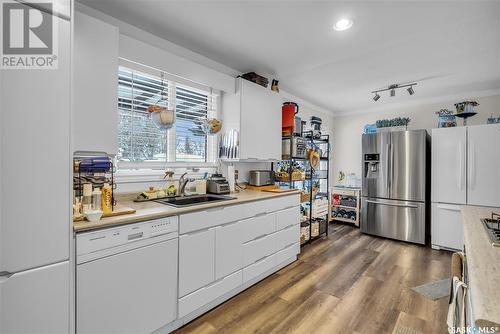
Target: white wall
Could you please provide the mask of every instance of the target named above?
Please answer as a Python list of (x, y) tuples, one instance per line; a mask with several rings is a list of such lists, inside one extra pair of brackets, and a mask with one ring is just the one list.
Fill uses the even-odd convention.
[[(334, 117), (333, 122), (333, 183), (337, 182), (337, 176), (339, 169), (347, 173), (354, 172), (359, 178), (361, 175), (361, 136), (363, 128), (366, 124), (374, 123), (379, 119), (389, 119), (397, 117), (408, 117), (412, 120), (409, 125), (409, 129), (425, 129), (429, 130), (437, 127), (438, 119), (435, 112), (444, 108), (455, 110), (454, 103), (460, 102), (456, 100), (443, 103), (437, 103), (390, 110), (386, 112), (374, 112), (349, 116)], [(475, 100), (481, 105), (477, 107), (478, 114), (468, 120), (468, 125), (485, 124), (487, 119), (491, 114), (500, 115), (500, 95), (486, 97), (474, 98), (470, 100)], [(458, 119), (458, 124), (462, 125), (462, 120)]]

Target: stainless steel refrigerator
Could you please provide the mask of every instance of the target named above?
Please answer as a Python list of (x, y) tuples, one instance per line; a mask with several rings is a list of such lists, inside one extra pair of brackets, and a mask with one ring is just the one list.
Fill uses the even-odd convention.
[(427, 157), (428, 137), (426, 130), (413, 130), (409, 131), (385, 132), (373, 134), (362, 134), (362, 210), (360, 226), (363, 233), (370, 234), (414, 243), (425, 244), (426, 240), (426, 218), (428, 171), (428, 161)]

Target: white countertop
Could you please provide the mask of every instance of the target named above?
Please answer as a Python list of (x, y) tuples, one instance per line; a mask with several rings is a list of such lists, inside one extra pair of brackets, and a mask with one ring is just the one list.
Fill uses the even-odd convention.
[(463, 219), (465, 247), (469, 279), (469, 285), (471, 289), (471, 299), (473, 313), (473, 317), (477, 326), (482, 327), (497, 326), (500, 332), (500, 247), (493, 247), (485, 229), (480, 219), (491, 217), (492, 212), (500, 213), (500, 208), (492, 208), (469, 206), (462, 206), (462, 215)]
[(297, 195), (301, 192), (297, 190), (281, 193), (277, 193), (249, 190), (245, 190), (238, 193), (232, 193), (228, 196), (235, 197), (234, 200), (221, 201), (217, 202), (201, 204), (187, 207), (179, 208), (150, 201), (144, 202), (134, 202), (133, 200), (137, 194), (117, 195), (117, 202), (123, 206), (135, 209), (136, 213), (119, 216), (104, 218), (97, 222), (92, 222), (82, 221), (73, 223), (73, 228), (75, 232), (80, 232), (130, 223), (140, 221), (165, 217), (216, 207), (232, 205), (284, 196)]

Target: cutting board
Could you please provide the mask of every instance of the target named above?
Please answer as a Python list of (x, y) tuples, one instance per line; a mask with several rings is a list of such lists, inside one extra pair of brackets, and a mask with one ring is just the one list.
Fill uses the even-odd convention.
[[(136, 212), (136, 210), (119, 204), (116, 204), (112, 212), (108, 214), (105, 214), (101, 217), (104, 218), (118, 216), (137, 213)], [(83, 221), (85, 220), (84, 216), (79, 218), (74, 218), (73, 221), (76, 222)]]

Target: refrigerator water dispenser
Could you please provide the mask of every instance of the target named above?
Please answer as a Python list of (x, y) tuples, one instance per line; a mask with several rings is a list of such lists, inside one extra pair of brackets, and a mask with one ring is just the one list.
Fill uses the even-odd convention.
[(379, 172), (379, 154), (365, 154), (364, 157), (364, 174), (365, 178), (378, 178)]

